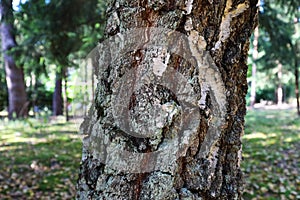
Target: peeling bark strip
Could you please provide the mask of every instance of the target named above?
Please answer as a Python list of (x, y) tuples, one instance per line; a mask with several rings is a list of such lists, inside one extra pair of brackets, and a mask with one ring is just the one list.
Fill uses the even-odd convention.
[[(106, 31), (108, 38), (97, 50), (109, 49), (99, 53), (98, 80), (95, 103), (91, 110), (89, 116), (82, 125), (81, 131), (85, 135), (82, 160), (77, 189), (77, 199), (159, 199), (240, 199), (243, 188), (240, 169), (241, 151), (241, 137), (244, 129), (245, 97), (247, 90), (247, 67), (246, 63), (249, 44), (248, 40), (256, 24), (257, 2), (253, 0), (237, 1), (229, 0), (220, 2), (214, 1), (184, 0), (174, 1), (114, 0), (109, 3), (107, 11), (108, 19)], [(174, 153), (169, 149), (175, 149)]]

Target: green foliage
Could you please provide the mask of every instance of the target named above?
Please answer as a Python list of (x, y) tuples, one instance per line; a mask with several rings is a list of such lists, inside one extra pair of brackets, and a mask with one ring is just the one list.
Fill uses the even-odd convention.
[[(68, 57), (72, 54), (76, 53), (81, 50), (86, 50), (87, 46), (96, 46), (97, 40), (92, 40), (97, 37), (101, 37), (101, 27), (98, 23), (102, 23), (104, 18), (103, 5), (96, 0), (85, 1), (81, 0), (68, 1), (56, 0), (51, 0), (48, 4), (43, 0), (30, 0), (23, 4), (20, 11), (17, 15), (19, 26), (21, 46), (22, 46), (22, 53), (28, 54), (26, 55), (22, 54), (23, 59), (30, 59), (39, 68), (43, 68), (46, 59), (50, 63), (56, 64), (58, 66), (65, 67), (75, 64)], [(32, 64), (25, 60), (23, 62), (28, 64)]]
[[(293, 91), (295, 87), (295, 79), (293, 73), (295, 69), (295, 60), (299, 59), (299, 56), (295, 50), (295, 46), (299, 40), (299, 33), (297, 33), (297, 28), (298, 24), (295, 24), (294, 19), (298, 15), (299, 1), (291, 0), (292, 1), (270, 0), (261, 0), (259, 20), (259, 34), (258, 49), (259, 53), (258, 58), (256, 61), (257, 67), (257, 73), (256, 77), (257, 85), (256, 91), (257, 91), (256, 101), (258, 102), (262, 99), (267, 100), (276, 101), (276, 90), (280, 82), (283, 85), (285, 100), (295, 96)], [(283, 75), (280, 81), (278, 78), (278, 65), (279, 63), (283, 65), (282, 73)], [(248, 77), (251, 82), (251, 71), (249, 69)], [(249, 59), (251, 69), (251, 65), (254, 61)], [(250, 49), (250, 58), (252, 57), (252, 52)], [(251, 45), (251, 49), (253, 49), (253, 45)], [(253, 41), (253, 35), (251, 40)]]
[(16, 56), (18, 65), (23, 66), (25, 73), (25, 79), (32, 83), (36, 82), (38, 85), (29, 85), (27, 89), (30, 101), (39, 105), (48, 107), (52, 104), (49, 100), (53, 101), (50, 96), (54, 91), (55, 74), (62, 74), (66, 68), (72, 67), (76, 68), (81, 59), (85, 58), (91, 49), (95, 47), (103, 34), (105, 6), (105, 2), (98, 0), (88, 0), (90, 1), (78, 0), (69, 1), (61, 0), (53, 0), (49, 1), (41, 0), (29, 0), (20, 6), (20, 10), (15, 12), (16, 18), (15, 24), (17, 28), (17, 40), (19, 44), (18, 48), (13, 49)]
[[(300, 6), (300, 1), (298, 0), (276, 0), (276, 4), (277, 2), (281, 7), (285, 7), (287, 8), (286, 13), (287, 14), (289, 14), (294, 13), (298, 11)], [(275, 0), (268, 0), (272, 2), (273, 1)]]
[(32, 101), (33, 104), (38, 106), (40, 110), (41, 109), (47, 107), (47, 108), (52, 109), (52, 101), (53, 91), (49, 90), (45, 87), (45, 85), (40, 82), (38, 82), (32, 87), (26, 89), (28, 89), (27, 91), (28, 95)]
[(273, 2), (266, 1), (262, 6), (264, 10), (260, 14), (259, 21), (261, 32), (259, 44), (261, 44), (266, 52), (265, 54), (266, 60), (270, 64), (276, 65), (275, 61), (279, 60), (283, 64), (289, 64), (292, 53), (290, 45), (291, 41), (291, 36), (293, 35), (294, 31), (293, 17), (286, 15), (287, 6), (281, 7)]

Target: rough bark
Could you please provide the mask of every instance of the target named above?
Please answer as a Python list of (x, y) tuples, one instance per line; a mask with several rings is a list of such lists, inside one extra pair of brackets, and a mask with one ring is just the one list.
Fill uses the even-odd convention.
[(63, 115), (63, 105), (62, 88), (62, 73), (57, 73), (56, 76), (55, 84), (55, 88), (52, 101), (52, 115), (55, 116)]
[(25, 90), (25, 84), (23, 70), (21, 67), (17, 67), (14, 58), (12, 54), (8, 52), (8, 51), (17, 46), (13, 29), (13, 22), (14, 20), (12, 8), (12, 0), (2, 0), (0, 3), (1, 33), (2, 50), (3, 52), (5, 68), (7, 85), (8, 89), (8, 112), (10, 120), (14, 116), (19, 117), (23, 117), (27, 115), (27, 111), (28, 107), (27, 98)]
[[(85, 136), (81, 166), (77, 187), (77, 199), (185, 199), (240, 199), (243, 191), (242, 173), (240, 169), (241, 155), (241, 138), (244, 128), (244, 116), (246, 112), (247, 74), (246, 62), (249, 48), (249, 38), (256, 24), (257, 8), (257, 0), (237, 1), (213, 1), (187, 0), (171, 1), (117, 0), (109, 3), (107, 11), (108, 18), (106, 32), (108, 36), (115, 36), (126, 39), (125, 33), (133, 29), (143, 27), (136, 41), (141, 41), (133, 51), (127, 52), (104, 68), (97, 68), (98, 82), (95, 103), (83, 124), (81, 130)], [(178, 72), (186, 81), (186, 86), (175, 82), (175, 87), (181, 91), (180, 95), (172, 90), (158, 84), (144, 84), (131, 94), (121, 88), (127, 84), (134, 86), (141, 80), (142, 74), (153, 67), (153, 73), (160, 74), (162, 68), (164, 74), (170, 73), (169, 79), (176, 78)], [(187, 38), (170, 41), (177, 47), (174, 51), (179, 53), (169, 53), (167, 49), (163, 49), (147, 46), (151, 41), (147, 40), (153, 32), (149, 27), (161, 27), (180, 32)], [(126, 133), (116, 121), (114, 108), (120, 105), (115, 102), (115, 91), (119, 90), (120, 97), (124, 99), (124, 108), (128, 113), (127, 117), (136, 127), (139, 120), (153, 123), (153, 127), (139, 132), (136, 136)], [(164, 167), (150, 169), (154, 158), (146, 156), (161, 149), (171, 149), (175, 146), (183, 145), (181, 153), (176, 160), (171, 159)], [(127, 166), (129, 157), (123, 158), (110, 157), (105, 148), (109, 142), (113, 150), (125, 150), (136, 153), (136, 162)], [(196, 113), (188, 113), (183, 109), (185, 102), (198, 102)], [(169, 114), (165, 121), (156, 115), (154, 104)], [(191, 122), (197, 128), (185, 127), (182, 135), (175, 135), (182, 124), (181, 122)], [(155, 157), (154, 162), (158, 165), (173, 156), (171, 152), (166, 152), (165, 158)], [(193, 92), (193, 98), (182, 99), (181, 93)], [(189, 141), (183, 136), (191, 132), (193, 136)], [(104, 62), (107, 56), (100, 56), (99, 65)], [(116, 49), (112, 49), (111, 54), (121, 53)], [(147, 131), (156, 133), (154, 137), (148, 135)], [(114, 166), (115, 161), (124, 166)], [(132, 44), (124, 39), (124, 45)], [(140, 154), (145, 156), (140, 160)], [(165, 35), (172, 35), (171, 31)]]

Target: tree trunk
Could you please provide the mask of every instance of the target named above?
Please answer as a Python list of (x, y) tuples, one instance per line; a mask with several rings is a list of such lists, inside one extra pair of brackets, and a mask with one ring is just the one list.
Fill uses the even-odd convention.
[(277, 104), (278, 106), (282, 106), (283, 100), (283, 93), (282, 78), (282, 65), (278, 60), (277, 63), (278, 70), (277, 74), (278, 80), (277, 92), (276, 90), (277, 98)]
[(294, 66), (295, 83), (295, 91), (297, 106), (297, 113), (299, 117), (300, 115), (300, 104), (299, 100), (300, 102), (299, 95), (299, 71), (298, 66), (297, 53), (296, 56)]
[(115, 0), (108, 5), (108, 17), (106, 33), (110, 38), (102, 43), (96, 50), (100, 53), (99, 65), (96, 69), (98, 84), (95, 95), (95, 102), (80, 128), (84, 135), (82, 160), (77, 187), (77, 199), (126, 199), (130, 200), (151, 199), (241, 199), (243, 187), (242, 174), (240, 169), (241, 155), (241, 138), (244, 128), (244, 116), (246, 112), (247, 74), (247, 60), (249, 45), (249, 38), (256, 24), (257, 8), (257, 1), (207, 1), (187, 0), (171, 1)]
[(259, 34), (259, 30), (258, 26), (257, 26), (254, 31), (253, 49), (252, 58), (253, 58), (252, 71), (252, 76), (250, 97), (250, 106), (253, 108), (255, 104), (256, 98), (256, 77), (257, 67), (256, 63), (258, 58), (258, 44)]
[(1, 33), (2, 48), (4, 59), (5, 68), (7, 85), (8, 89), (8, 113), (10, 119), (16, 116), (17, 118), (27, 116), (28, 103), (26, 102), (27, 100), (25, 89), (25, 84), (23, 70), (21, 67), (17, 67), (14, 60), (13, 56), (8, 51), (17, 46), (15, 39), (15, 36), (13, 30), (13, 22), (14, 20), (12, 8), (12, 0), (2, 0), (0, 3)]
[(56, 75), (55, 86), (54, 95), (53, 93), (52, 108), (52, 115), (55, 116), (63, 115), (63, 105), (62, 88), (62, 72), (57, 72)]
[(67, 67), (64, 72), (64, 86), (63, 90), (64, 96), (63, 94), (64, 98), (64, 103), (65, 117), (66, 121), (69, 121), (69, 117), (68, 102), (68, 92), (67, 94), (68, 82), (67, 80), (68, 76), (68, 72)]
[(294, 56), (294, 66), (295, 86), (295, 92), (297, 108), (297, 113), (299, 117), (300, 115), (300, 107), (299, 90), (299, 62), (298, 64), (299, 56), (299, 45), (297, 40), (294, 45), (290, 39), (289, 43), (292, 48), (292, 49)]

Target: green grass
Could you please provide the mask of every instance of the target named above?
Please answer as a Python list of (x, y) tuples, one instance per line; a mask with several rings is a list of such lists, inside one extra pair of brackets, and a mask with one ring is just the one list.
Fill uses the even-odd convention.
[[(77, 133), (78, 124), (61, 122), (51, 123), (48, 121), (40, 121), (31, 119), (26, 121), (19, 121), (9, 122), (4, 120), (0, 121), (0, 199), (73, 199), (75, 192), (75, 185), (77, 178), (81, 154), (81, 141)], [(300, 199), (300, 118), (297, 118), (294, 111), (250, 110), (247, 115), (246, 120), (245, 134), (243, 138), (243, 156), (242, 169), (244, 173), (245, 181), (245, 188), (244, 199), (265, 199), (269, 200), (276, 199)]]
[(75, 185), (77, 177), (81, 155), (81, 140), (77, 132), (78, 124), (72, 123), (66, 123), (60, 122), (52, 123), (30, 119), (31, 120), (9, 122), (4, 120), (0, 121), (0, 199), (73, 199), (75, 194)]
[(242, 168), (244, 172), (246, 181), (245, 188), (244, 199), (300, 199), (300, 119), (296, 116), (295, 111), (289, 110), (252, 110), (247, 113), (246, 121), (245, 134), (243, 138), (243, 155), (244, 159), (242, 164)]

